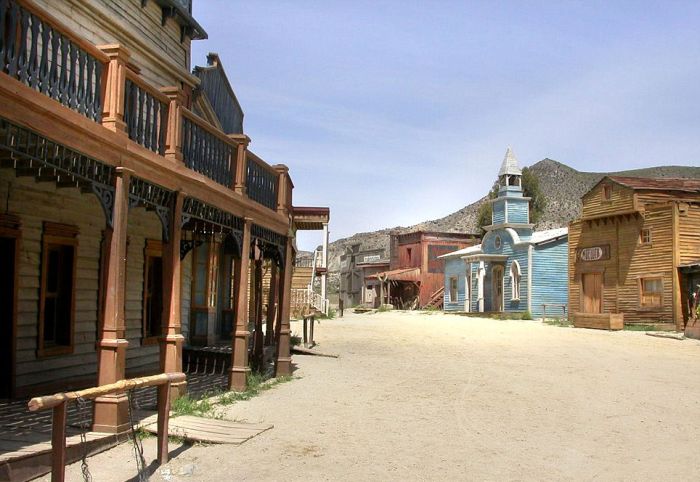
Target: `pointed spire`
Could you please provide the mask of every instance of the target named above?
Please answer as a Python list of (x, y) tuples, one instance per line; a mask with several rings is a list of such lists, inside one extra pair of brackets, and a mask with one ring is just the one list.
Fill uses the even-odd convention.
[(508, 147), (501, 167), (498, 176), (511, 175), (522, 175), (522, 171), (519, 167), (517, 159), (510, 146)]

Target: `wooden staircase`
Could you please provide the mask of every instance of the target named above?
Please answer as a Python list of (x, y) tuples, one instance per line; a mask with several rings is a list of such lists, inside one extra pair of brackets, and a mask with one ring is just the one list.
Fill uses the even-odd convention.
[(429, 308), (442, 309), (444, 302), (444, 285), (432, 294), (429, 301), (423, 308)]

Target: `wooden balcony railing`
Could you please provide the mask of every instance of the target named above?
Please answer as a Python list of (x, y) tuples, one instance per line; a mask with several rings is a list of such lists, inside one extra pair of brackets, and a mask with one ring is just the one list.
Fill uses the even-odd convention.
[(228, 135), (188, 109), (187, 97), (179, 87), (156, 88), (143, 79), (131, 62), (131, 55), (123, 45), (113, 44), (95, 47), (28, 0), (0, 0), (0, 70), (20, 82), (113, 131), (124, 133), (133, 141), (158, 155), (183, 163), (187, 167), (277, 213), (287, 213), (291, 206), (291, 183), (286, 166), (271, 166), (247, 150), (249, 139), (243, 135)]
[(187, 167), (208, 177), (218, 183), (228, 187), (232, 186), (232, 174), (235, 170), (236, 156), (236, 146), (226, 135), (191, 112), (187, 109), (182, 108), (182, 149), (183, 159)]
[(170, 101), (166, 95), (151, 87), (131, 71), (127, 71), (124, 99), (124, 120), (129, 138), (156, 153), (164, 156), (165, 148), (165, 140), (168, 118), (168, 106)]
[(98, 48), (86, 42), (56, 21), (48, 18), (38, 9), (28, 2), (17, 0), (0, 0), (0, 69), (5, 73), (34, 89), (58, 101), (67, 107), (99, 123), (102, 114), (103, 100), (103, 76), (108, 59)]
[(249, 198), (254, 201), (262, 205), (276, 211), (277, 205), (278, 187), (279, 173), (265, 162), (251, 154), (247, 157), (246, 176), (246, 191)]

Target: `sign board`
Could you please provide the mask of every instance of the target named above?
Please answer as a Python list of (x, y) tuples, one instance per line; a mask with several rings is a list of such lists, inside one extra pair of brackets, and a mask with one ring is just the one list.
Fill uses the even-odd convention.
[(576, 258), (578, 261), (587, 262), (606, 260), (610, 259), (610, 245), (602, 245), (600, 246), (595, 246), (583, 248), (578, 248), (576, 252)]
[(366, 255), (365, 257), (364, 255), (362, 262), (366, 263), (379, 261), (380, 259), (380, 255)]

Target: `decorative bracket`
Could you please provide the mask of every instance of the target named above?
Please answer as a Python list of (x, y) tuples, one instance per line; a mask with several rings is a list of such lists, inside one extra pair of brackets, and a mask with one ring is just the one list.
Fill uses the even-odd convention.
[(104, 212), (106, 218), (107, 224), (110, 228), (113, 228), (113, 216), (114, 204), (115, 190), (113, 187), (94, 182), (91, 185), (92, 192), (96, 195)]
[(204, 241), (200, 240), (181, 240), (180, 247), (180, 259), (183, 260), (189, 252), (193, 249), (202, 245)]

